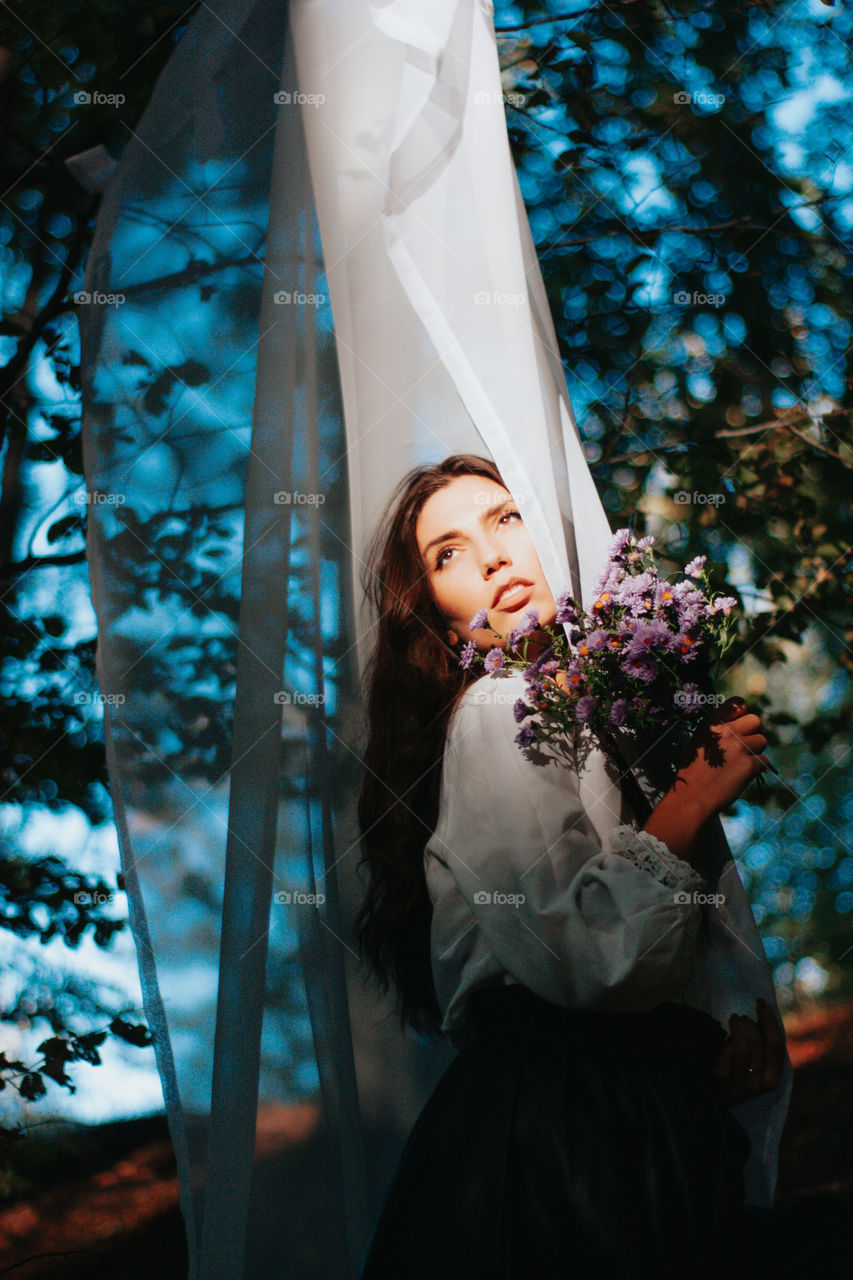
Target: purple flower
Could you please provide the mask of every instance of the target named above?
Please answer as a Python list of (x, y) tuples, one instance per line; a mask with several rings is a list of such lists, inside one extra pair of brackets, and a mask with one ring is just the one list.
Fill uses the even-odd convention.
[(685, 567), (685, 573), (689, 576), (698, 576), (701, 572), (707, 560), (707, 555), (701, 555), (692, 559)]
[(608, 551), (608, 559), (613, 560), (621, 559), (624, 555), (627, 547), (631, 541), (630, 529), (625, 528), (618, 531), (612, 538)]
[(474, 643), (470, 641), (463, 646), (459, 660), (459, 665), (468, 670), (472, 664), (473, 658), (477, 651)]
[(656, 607), (661, 608), (671, 607), (675, 605), (676, 599), (673, 588), (666, 580), (659, 580), (656, 585), (654, 598)]
[(516, 735), (514, 740), (516, 744), (523, 748), (527, 748), (533, 744), (535, 740), (535, 736), (534, 731), (530, 725), (524, 725)]
[(579, 616), (577, 607), (572, 597), (567, 592), (558, 597), (557, 602), (557, 610), (555, 618), (555, 622), (559, 625), (573, 623), (577, 621)]
[(654, 680), (657, 673), (657, 665), (650, 654), (642, 654), (635, 657), (629, 657), (623, 664), (623, 668), (629, 676), (648, 682)]
[(616, 726), (620, 726), (624, 721), (627, 713), (628, 703), (626, 699), (622, 698), (617, 698), (612, 704), (609, 717), (610, 723)]
[(594, 653), (604, 648), (608, 647), (608, 634), (606, 630), (598, 629), (589, 633), (585, 639), (579, 644), (579, 652), (584, 655)]
[(606, 591), (612, 595), (617, 589), (625, 569), (620, 564), (610, 563), (604, 571), (600, 574), (593, 587), (593, 593), (596, 598)]
[(695, 626), (704, 611), (704, 597), (701, 591), (697, 590), (691, 583), (684, 581), (677, 584), (671, 589), (675, 602), (679, 628), (684, 632)]
[(533, 660), (523, 673), (526, 678), (529, 675), (534, 676), (538, 675), (542, 666), (556, 657), (555, 652), (552, 646), (548, 646)]
[(675, 705), (681, 709), (686, 711), (694, 709), (697, 704), (696, 700), (699, 693), (699, 686), (694, 682), (685, 682), (681, 688), (675, 692), (673, 700)]
[(584, 681), (584, 667), (578, 660), (572, 659), (567, 665), (566, 671), (567, 683), (570, 688), (576, 688), (582, 685)]
[[(688, 632), (692, 631), (695, 627), (703, 613), (703, 607), (698, 605), (692, 605), (679, 611), (678, 618), (679, 633)], [(673, 644), (673, 651), (677, 651), (677, 646)]]
[(678, 600), (690, 603), (695, 602), (701, 602), (704, 598), (701, 591), (692, 583), (686, 580), (683, 580), (672, 587), (673, 596)]
[(469, 622), (469, 629), (472, 630), (482, 629), (486, 626), (487, 616), (487, 611), (485, 608), (478, 611)]
[(704, 607), (704, 612), (706, 616), (713, 616), (720, 612), (727, 616), (731, 613), (731, 610), (737, 603), (736, 597), (720, 596), (711, 601), (711, 603)]
[(522, 698), (518, 698), (513, 705), (513, 714), (517, 723), (521, 723), (528, 715), (534, 714), (535, 708), (528, 706)]
[(673, 634), (669, 626), (661, 620), (639, 618), (631, 630), (631, 641), (628, 653), (631, 658), (635, 658), (645, 653), (651, 653), (655, 650), (668, 650), (672, 644)]
[(575, 708), (576, 718), (581, 722), (586, 722), (594, 711), (596, 704), (596, 698), (590, 695), (586, 695), (579, 699)]
[(654, 605), (656, 586), (656, 576), (647, 570), (639, 574), (627, 577), (621, 585), (617, 594), (617, 603), (629, 606), (634, 613), (638, 612), (646, 608), (646, 601)]
[(655, 536), (648, 535), (640, 539), (637, 543), (637, 548), (640, 550), (644, 550), (652, 547), (655, 542)]
[(504, 666), (505, 662), (505, 655), (503, 650), (498, 647), (494, 647), (488, 651), (485, 660), (484, 667), (487, 672), (491, 672)]
[(696, 637), (689, 635), (689, 633), (682, 631), (677, 634), (676, 639), (677, 644), (673, 651), (677, 654), (681, 661), (689, 661), (694, 658), (699, 650), (699, 643)]
[(525, 612), (519, 625), (511, 629), (507, 643), (509, 647), (515, 647), (520, 639), (524, 636), (528, 634), (538, 626), (539, 618), (538, 610), (532, 609)]

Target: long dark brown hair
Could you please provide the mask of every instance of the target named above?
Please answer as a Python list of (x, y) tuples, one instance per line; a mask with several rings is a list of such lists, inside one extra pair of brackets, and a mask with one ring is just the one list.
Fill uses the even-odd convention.
[(424, 848), (438, 821), (441, 765), (449, 721), (460, 695), (479, 673), (459, 666), (460, 641), (454, 648), (448, 640), (448, 626), (435, 602), (416, 539), (416, 523), (426, 500), (459, 475), (479, 475), (505, 487), (494, 462), (475, 454), (455, 454), (438, 464), (413, 468), (399, 481), (367, 552), (361, 587), (373, 606), (377, 638), (364, 674), (363, 693), (368, 730), (358, 810), (362, 855), (357, 866), (366, 866), (369, 874), (365, 897), (353, 924), (362, 959), (367, 959), (373, 980), (385, 993), (393, 986), (399, 1023), (428, 1036), (440, 1037), (441, 1013), (433, 984), (430, 955), (431, 904), (424, 874)]

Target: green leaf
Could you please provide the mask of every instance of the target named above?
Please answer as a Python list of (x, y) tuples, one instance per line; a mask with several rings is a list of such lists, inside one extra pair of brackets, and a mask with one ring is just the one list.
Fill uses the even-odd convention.
[(39, 1072), (31, 1072), (24, 1076), (19, 1087), (20, 1091), (22, 1097), (29, 1101), (37, 1101), (46, 1094), (46, 1086)]
[(120, 1017), (116, 1017), (110, 1024), (110, 1030), (116, 1035), (127, 1042), (138, 1047), (144, 1047), (152, 1043), (151, 1035), (147, 1027), (141, 1025), (129, 1023)]

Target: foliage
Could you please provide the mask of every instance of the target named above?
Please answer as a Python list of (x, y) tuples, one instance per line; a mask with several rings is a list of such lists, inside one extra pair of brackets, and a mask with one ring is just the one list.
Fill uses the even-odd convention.
[[(853, 610), (851, 364), (853, 177), (847, 160), (853, 140), (849, 109), (851, 12), (839, 6), (798, 3), (631, 3), (573, 6), (524, 2), (496, 11), (510, 139), (586, 453), (607, 509), (636, 533), (653, 532), (675, 567), (692, 552), (706, 553), (712, 574), (747, 610), (723, 675), (731, 693), (748, 691), (784, 767), (782, 780), (767, 779), (766, 843), (756, 821), (740, 851), (748, 887), (761, 908), (765, 944), (779, 976), (810, 955), (850, 987), (850, 895), (846, 878), (853, 825), (841, 802), (849, 789)], [(819, 698), (790, 715), (776, 700), (794, 656), (829, 670)], [(792, 918), (792, 882), (803, 883)], [(810, 820), (813, 805), (836, 819)], [(805, 675), (800, 660), (790, 679)]]
[[(766, 0), (765, 4), (629, 4), (589, 7), (578, 21), (538, 25), (504, 36), (503, 60), (510, 134), (571, 386), (595, 474), (612, 510), (636, 500), (658, 466), (680, 496), (704, 495), (705, 502), (666, 503), (666, 517), (720, 556), (734, 542), (748, 550), (757, 579), (766, 584), (770, 608), (743, 637), (742, 652), (757, 644), (760, 658), (776, 657), (770, 636), (799, 638), (817, 614), (826, 620), (825, 640), (848, 671), (853, 669), (850, 599), (853, 443), (851, 439), (851, 182), (841, 160), (853, 142), (847, 103), (833, 99), (829, 76), (852, 88), (847, 47), (851, 15)], [(777, 104), (808, 86), (811, 69), (819, 66), (827, 78), (825, 99), (792, 138), (785, 138)], [(544, 11), (536, 4), (515, 5), (529, 22)]]
[[(751, 661), (757, 666), (751, 703), (772, 708), (769, 686), (797, 650), (849, 676), (853, 668), (850, 228), (853, 220), (850, 186), (850, 9), (762, 0), (732, 3), (644, 0), (570, 6), (526, 1), (496, 7), (510, 140), (588, 458), (613, 520), (653, 530), (674, 568), (691, 554), (706, 553), (714, 578), (751, 610), (731, 652), (728, 673), (735, 686)], [(73, 0), (60, 6), (22, 0), (0, 16), (0, 107), (8, 124), (1, 159), (0, 251), (4, 280), (0, 329), (0, 447), (4, 447), (0, 516), (0, 628), (7, 702), (1, 743), (6, 804), (79, 807), (93, 823), (109, 818), (102, 732), (94, 682), (94, 639), (74, 622), (86, 592), (85, 509), (56, 517), (83, 479), (79, 421), (80, 375), (74, 301), (99, 205), (63, 164), (73, 154), (100, 145), (118, 157), (195, 6), (134, 0)], [(789, 874), (814, 874), (812, 904), (828, 966), (846, 954), (850, 910), (842, 843), (853, 831), (853, 815), (839, 807), (850, 756), (844, 754), (851, 699), (849, 678), (808, 714), (769, 714), (793, 778), (803, 744), (812, 760), (801, 792), (770, 784), (782, 832), (817, 798), (825, 805), (824, 861), (807, 868), (809, 825), (800, 839), (801, 859)], [(89, 927), (103, 946), (115, 932), (93, 899), (66, 916), (73, 876), (48, 858), (25, 863), (10, 857), (0, 863), (4, 927), (46, 938), (52, 926), (71, 946)], [(138, 544), (188, 564), (201, 536), (190, 511), (183, 526), (125, 527), (115, 551), (133, 560)], [(72, 1061), (97, 1061), (98, 1035), (59, 1025), (40, 1047), (45, 1063), (13, 1070), (58, 1081)], [(785, 945), (773, 958), (804, 956), (816, 936), (785, 925), (783, 884), (774, 883), (771, 861), (753, 867), (755, 895), (767, 895), (764, 922)], [(195, 363), (156, 368), (140, 353), (137, 391), (154, 408), (187, 386), (206, 391), (208, 374)], [(214, 749), (224, 734), (200, 714), (193, 763), (217, 777), (224, 765)], [(181, 607), (191, 608), (219, 581), (215, 564), (171, 588)], [(224, 716), (234, 675), (226, 655), (207, 652)], [(172, 679), (165, 663), (146, 678)], [(212, 605), (228, 615), (225, 594)]]
[[(163, 64), (191, 14), (185, 5), (95, 2), (48, 6), (32, 2), (3, 7), (0, 23), (0, 102), (5, 123), (0, 169), (5, 194), (0, 214), (0, 251), (4, 281), (0, 330), (0, 444), (4, 448), (0, 519), (0, 634), (5, 692), (2, 736), (4, 802), (60, 810), (74, 804), (95, 824), (111, 817), (97, 698), (90, 693), (94, 675), (94, 638), (76, 634), (74, 587), (85, 580), (84, 511), (54, 521), (54, 503), (40, 507), (39, 468), (60, 468), (66, 488), (78, 488), (83, 473), (79, 415), (80, 375), (72, 296), (91, 240), (98, 203), (72, 176), (63, 159), (100, 144), (119, 154)], [(45, 1020), (53, 1033), (37, 1045), (38, 1061), (27, 1063), (0, 1055), (0, 1089), (12, 1088), (32, 1103), (46, 1096), (48, 1080), (74, 1092), (69, 1067), (81, 1061), (97, 1066), (107, 1034), (140, 1048), (151, 1043), (147, 1028), (114, 1013), (73, 980), (63, 992), (33, 999), (26, 985), (0, 1019), (19, 1026)], [(115, 895), (100, 878), (83, 875), (53, 856), (28, 859), (14, 854), (0, 858), (0, 927), (18, 938), (59, 939), (74, 949), (88, 933), (98, 947), (107, 948), (126, 922), (105, 914)], [(24, 1128), (0, 1128), (0, 1159), (7, 1163)], [(109, 1026), (82, 1031), (78, 1024), (105, 1019)], [(121, 96), (123, 111), (107, 100)]]

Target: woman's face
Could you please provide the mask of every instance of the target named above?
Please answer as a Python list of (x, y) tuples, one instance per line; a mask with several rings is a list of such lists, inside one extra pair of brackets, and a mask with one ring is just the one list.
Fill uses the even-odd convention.
[[(527, 610), (537, 609), (540, 625), (553, 623), (557, 605), (543, 574), (533, 543), (507, 489), (480, 475), (456, 476), (425, 502), (416, 525), (416, 539), (433, 596), (448, 625), (449, 643), (473, 640), (479, 649), (504, 648), (509, 631), (520, 623)], [(467, 624), (480, 609), (486, 609), (488, 622), (502, 638), (485, 628), (472, 632)], [(495, 600), (496, 595), (515, 580), (521, 580), (518, 588)]]

